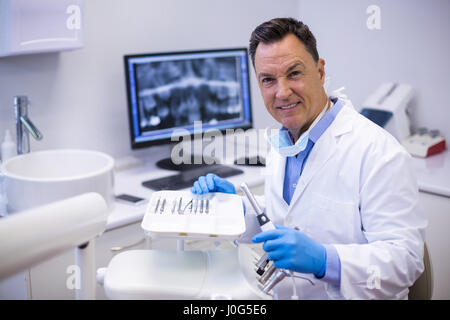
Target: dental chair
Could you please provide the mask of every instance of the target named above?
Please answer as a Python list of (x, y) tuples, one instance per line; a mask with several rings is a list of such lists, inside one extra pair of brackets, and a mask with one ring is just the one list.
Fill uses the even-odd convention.
[(110, 299), (217, 299), (223, 300), (234, 299), (244, 300), (249, 299), (272, 299), (272, 297), (262, 292), (258, 287), (258, 282), (255, 276), (254, 265), (255, 253), (251, 247), (240, 245), (241, 246), (225, 249), (204, 251), (196, 250), (131, 250), (116, 255), (110, 262), (107, 268), (100, 268), (97, 272), (97, 281), (103, 284), (106, 296)]
[(106, 226), (108, 213), (106, 203), (103, 197), (97, 193), (87, 193), (81, 195), (13, 214), (0, 219), (0, 280), (5, 279), (50, 258), (58, 255), (71, 248), (75, 248), (75, 259), (79, 269), (79, 286), (76, 290), (76, 299), (95, 299), (95, 260), (94, 239), (102, 233)]
[[(259, 288), (254, 269), (255, 261), (261, 254), (249, 246), (242, 245), (238, 247), (222, 250), (201, 251), (197, 250), (188, 251), (162, 250), (133, 250), (124, 252), (117, 255), (111, 260), (107, 268), (100, 268), (97, 272), (97, 281), (103, 285), (106, 295), (110, 299), (251, 299), (272, 299), (272, 296), (263, 293)], [(424, 249), (424, 262), (425, 268), (422, 274), (409, 289), (408, 299), (413, 300), (430, 300), (432, 296), (432, 267), (426, 243)]]
[(422, 274), (409, 289), (408, 300), (431, 300), (433, 291), (433, 278), (431, 261), (426, 244), (424, 246), (424, 270)]

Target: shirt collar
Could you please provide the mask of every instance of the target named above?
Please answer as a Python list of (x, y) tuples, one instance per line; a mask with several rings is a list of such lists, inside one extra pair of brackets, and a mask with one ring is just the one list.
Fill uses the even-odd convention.
[(329, 111), (325, 114), (322, 118), (311, 130), (309, 135), (309, 139), (313, 142), (316, 143), (317, 141), (320, 137), (332, 123), (343, 106), (341, 101), (337, 99), (333, 99), (335, 100), (332, 100), (333, 104)]

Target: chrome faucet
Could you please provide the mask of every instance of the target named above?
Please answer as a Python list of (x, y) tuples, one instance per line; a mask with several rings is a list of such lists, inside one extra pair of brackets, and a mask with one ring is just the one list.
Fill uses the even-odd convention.
[(27, 96), (14, 96), (14, 105), (16, 126), (17, 136), (17, 153), (19, 154), (30, 153), (29, 132), (36, 140), (40, 140), (44, 137), (41, 133), (31, 121), (28, 117), (28, 107), (29, 101)]

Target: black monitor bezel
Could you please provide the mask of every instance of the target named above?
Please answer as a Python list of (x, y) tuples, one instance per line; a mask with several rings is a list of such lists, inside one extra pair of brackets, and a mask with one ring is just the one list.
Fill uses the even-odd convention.
[[(140, 149), (153, 146), (174, 143), (178, 143), (182, 138), (183, 140), (189, 136), (192, 140), (198, 133), (181, 136), (179, 141), (173, 141), (169, 138), (139, 142), (135, 142), (135, 139), (133, 127), (134, 123), (133, 122), (132, 106), (131, 95), (129, 67), (128, 60), (132, 58), (156, 56), (161, 55), (171, 55), (192, 54), (203, 53), (224, 52), (229, 51), (244, 50), (247, 60), (247, 88), (248, 88), (250, 115), (249, 124), (235, 127), (233, 129), (244, 129), (244, 130), (253, 128), (253, 113), (250, 82), (250, 71), (249, 73), (250, 66), (248, 53), (248, 49), (245, 47), (237, 47), (233, 48), (213, 49), (208, 49), (184, 51), (155, 52), (135, 54), (128, 54), (124, 55), (125, 73), (128, 107), (129, 131), (132, 149)], [(223, 134), (229, 129), (216, 129)]]

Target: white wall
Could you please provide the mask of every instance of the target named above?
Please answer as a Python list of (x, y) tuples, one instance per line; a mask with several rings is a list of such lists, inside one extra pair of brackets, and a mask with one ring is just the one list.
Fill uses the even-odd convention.
[[(78, 51), (0, 58), (0, 139), (3, 139), (4, 130), (8, 128), (14, 132), (13, 96), (20, 94), (28, 95), (32, 102), (29, 112), (32, 120), (45, 136), (41, 142), (30, 141), (32, 150), (69, 147), (94, 149), (106, 152), (116, 157), (133, 154), (130, 147), (123, 59), (123, 54), (247, 46), (251, 31), (260, 23), (275, 16), (288, 16), (298, 11), (298, 0), (271, 1), (267, 0), (188, 0), (86, 0), (84, 17), (85, 47)], [(263, 127), (272, 121), (265, 111), (253, 73), (251, 79), (255, 123), (257, 127)]]
[[(446, 138), (450, 140), (450, 107), (447, 102), (450, 85), (450, 61), (448, 57), (450, 50), (450, 0), (433, 0), (429, 1), (417, 0), (300, 0), (300, 7), (298, 18), (308, 25), (317, 38), (319, 53), (326, 61), (326, 70), (331, 77), (333, 89), (345, 85), (347, 93), (358, 110), (366, 97), (381, 83), (387, 81), (405, 82), (410, 84), (417, 89), (417, 97), (411, 104), (413, 114), (412, 125), (440, 129)], [(369, 5), (377, 5), (381, 10), (381, 30), (369, 30), (365, 24), (369, 15), (365, 12)]]

